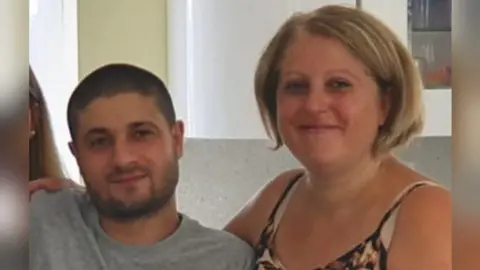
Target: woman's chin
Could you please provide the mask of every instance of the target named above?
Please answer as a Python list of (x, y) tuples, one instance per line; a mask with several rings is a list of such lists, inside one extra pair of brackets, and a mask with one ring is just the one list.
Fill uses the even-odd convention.
[(314, 169), (323, 171), (327, 169), (329, 170), (339, 166), (342, 161), (341, 155), (335, 151), (329, 151), (315, 152), (311, 151), (311, 152), (304, 154), (300, 156), (296, 156), (299, 161), (308, 169), (312, 170)]
[(334, 164), (340, 161), (342, 156), (344, 152), (342, 146), (341, 148), (337, 142), (319, 142), (302, 146), (301, 148), (289, 148), (293, 155), (299, 160), (306, 165), (309, 164), (316, 164), (316, 166), (321, 166)]

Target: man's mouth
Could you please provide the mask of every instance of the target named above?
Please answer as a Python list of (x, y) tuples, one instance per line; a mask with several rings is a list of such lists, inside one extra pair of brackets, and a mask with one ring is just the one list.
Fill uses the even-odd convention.
[(111, 182), (118, 184), (133, 183), (141, 180), (145, 178), (147, 176), (144, 174), (140, 174), (142, 175), (137, 175), (123, 176), (118, 178)]

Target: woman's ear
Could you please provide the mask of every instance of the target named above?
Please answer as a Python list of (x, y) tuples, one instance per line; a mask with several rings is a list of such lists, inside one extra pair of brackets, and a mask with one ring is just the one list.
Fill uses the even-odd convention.
[(37, 103), (33, 103), (35, 104), (29, 106), (28, 117), (28, 123), (29, 127), (30, 139), (36, 135), (37, 129), (40, 124), (40, 113), (41, 115), (40, 105)]
[(390, 93), (388, 92), (386, 93), (381, 95), (380, 100), (380, 104), (379, 108), (380, 112), (379, 122), (378, 124), (379, 126), (383, 126), (385, 123), (388, 117), (390, 111), (391, 105)]
[(29, 139), (32, 139), (36, 134), (36, 122), (34, 118), (34, 113), (33, 113), (31, 108), (29, 108), (28, 117), (28, 125), (29, 135)]

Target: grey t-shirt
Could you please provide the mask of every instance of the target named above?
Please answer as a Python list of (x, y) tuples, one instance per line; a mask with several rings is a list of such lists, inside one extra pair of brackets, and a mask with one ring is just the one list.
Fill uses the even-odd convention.
[(37, 192), (32, 198), (30, 205), (30, 270), (93, 270), (97, 269), (106, 270), (207, 270), (254, 269), (254, 253), (251, 247), (246, 243), (229, 233), (204, 227), (197, 222), (183, 215), (181, 223), (176, 232), (164, 240), (152, 246), (136, 247), (122, 245), (111, 238), (105, 233), (99, 224), (98, 214), (85, 193), (69, 189), (65, 189), (56, 193), (47, 194), (43, 191)]

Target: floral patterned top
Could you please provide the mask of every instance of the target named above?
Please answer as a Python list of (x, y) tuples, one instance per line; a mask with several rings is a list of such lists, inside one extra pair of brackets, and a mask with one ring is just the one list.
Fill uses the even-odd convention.
[[(427, 185), (436, 185), (428, 181), (421, 181), (413, 184), (400, 193), (390, 209), (385, 214), (376, 230), (361, 243), (345, 253), (335, 260), (324, 267), (318, 267), (312, 270), (352, 270), (356, 269), (367, 270), (386, 270), (387, 265), (388, 249), (394, 227), (397, 209), (404, 198), (411, 192), (419, 187)], [(295, 186), (298, 181), (303, 175), (303, 173), (294, 178), (287, 187), (277, 203), (270, 216), (269, 221), (262, 233), (259, 242), (255, 248), (257, 256), (257, 270), (287, 270), (278, 259), (276, 256), (273, 241), (281, 218)]]

